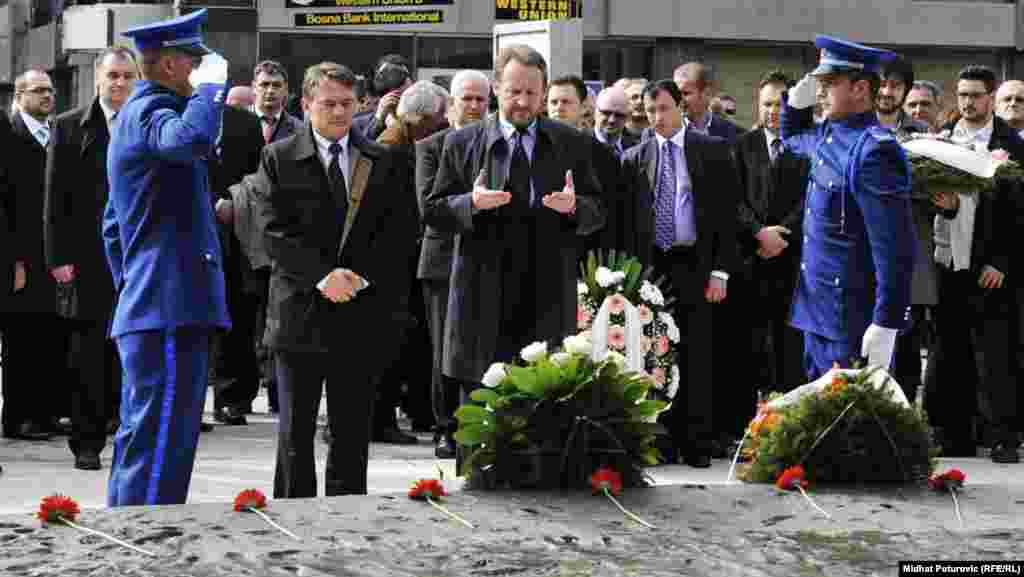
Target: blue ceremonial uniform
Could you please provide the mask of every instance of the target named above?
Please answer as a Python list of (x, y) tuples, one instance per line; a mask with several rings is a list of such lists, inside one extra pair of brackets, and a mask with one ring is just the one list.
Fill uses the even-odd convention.
[[(118, 296), (110, 331), (122, 357), (123, 372), (121, 427), (116, 435), (108, 498), (109, 506), (184, 503), (187, 496), (207, 386), (208, 344), (210, 330), (230, 327), (226, 304), (221, 252), (207, 180), (207, 158), (219, 133), (224, 85), (202, 84), (187, 98), (153, 81), (140, 81), (112, 124), (107, 167), (110, 191), (103, 222), (103, 234), (108, 262)], [(205, 10), (181, 18), (127, 31), (141, 50), (165, 45), (193, 55), (206, 51), (197, 32)]]
[[(812, 160), (806, 195), (803, 228), (804, 247), (790, 324), (805, 333), (805, 357), (808, 376), (813, 379), (828, 371), (835, 362), (844, 367), (861, 355), (861, 341), (870, 323), (889, 329), (903, 329), (908, 325), (912, 273), (915, 261), (916, 241), (910, 202), (910, 165), (892, 132), (880, 126), (873, 110), (814, 125), (812, 108), (795, 109), (784, 96), (780, 131), (787, 148)], [(844, 64), (863, 69), (847, 52), (825, 50), (815, 75), (842, 71)]]

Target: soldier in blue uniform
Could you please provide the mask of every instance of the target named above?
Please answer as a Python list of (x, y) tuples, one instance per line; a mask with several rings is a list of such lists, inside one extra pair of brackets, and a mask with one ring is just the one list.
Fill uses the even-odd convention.
[[(811, 172), (805, 199), (803, 254), (793, 308), (791, 324), (805, 333), (805, 368), (813, 380), (837, 364), (847, 368), (856, 357), (867, 357), (869, 366), (890, 367), (897, 333), (907, 326), (916, 244), (910, 201), (910, 165), (892, 132), (880, 126), (872, 106), (879, 87), (878, 72), (881, 64), (896, 58), (894, 53), (819, 35), (815, 43), (820, 50), (820, 65), (787, 93), (781, 117), (781, 133), (786, 147), (811, 159)], [(816, 125), (812, 115), (818, 83), (827, 94), (829, 113), (824, 122)]]
[(111, 327), (123, 364), (121, 424), (115, 438), (108, 506), (185, 503), (188, 492), (207, 386), (209, 335), (214, 329), (230, 327), (226, 305), (221, 252), (207, 180), (207, 161), (220, 129), (227, 62), (204, 47), (199, 27), (206, 19), (205, 9), (190, 15), (125, 31), (141, 54), (141, 78), (112, 123), (107, 170), (111, 189), (102, 224), (105, 248), (118, 296)]

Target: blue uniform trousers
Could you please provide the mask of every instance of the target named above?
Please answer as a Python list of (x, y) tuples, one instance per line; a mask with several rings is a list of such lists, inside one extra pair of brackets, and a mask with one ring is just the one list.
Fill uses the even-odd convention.
[(172, 331), (147, 331), (127, 333), (116, 338), (123, 367), (121, 411), (121, 425), (116, 435), (108, 491), (108, 506), (175, 504), (185, 503), (191, 478), (208, 381), (208, 364), (210, 329), (206, 327), (180, 327)]
[(860, 351), (853, 348), (849, 341), (835, 341), (814, 333), (804, 331), (804, 363), (809, 382), (815, 380), (831, 370), (835, 362), (842, 368), (850, 368), (852, 360), (860, 356)]

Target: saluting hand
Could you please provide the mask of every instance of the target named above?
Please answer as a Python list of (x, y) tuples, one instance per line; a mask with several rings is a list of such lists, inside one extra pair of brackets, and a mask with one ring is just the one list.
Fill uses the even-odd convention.
[(572, 170), (567, 170), (565, 178), (565, 185), (561, 192), (553, 192), (543, 197), (542, 201), (545, 206), (554, 210), (562, 214), (573, 214), (575, 211), (576, 198)]
[(476, 179), (472, 193), (472, 205), (474, 209), (481, 210), (487, 210), (499, 207), (509, 203), (511, 200), (511, 193), (507, 191), (493, 190), (486, 189), (486, 172), (483, 168)]

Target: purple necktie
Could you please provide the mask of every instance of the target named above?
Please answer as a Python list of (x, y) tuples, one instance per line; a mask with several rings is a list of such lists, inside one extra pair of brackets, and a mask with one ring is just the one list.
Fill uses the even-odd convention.
[(655, 220), (655, 245), (664, 250), (668, 250), (674, 244), (675, 236), (675, 200), (676, 186), (675, 163), (673, 150), (674, 146), (671, 141), (667, 141), (662, 145), (661, 156), (661, 164), (656, 197)]

